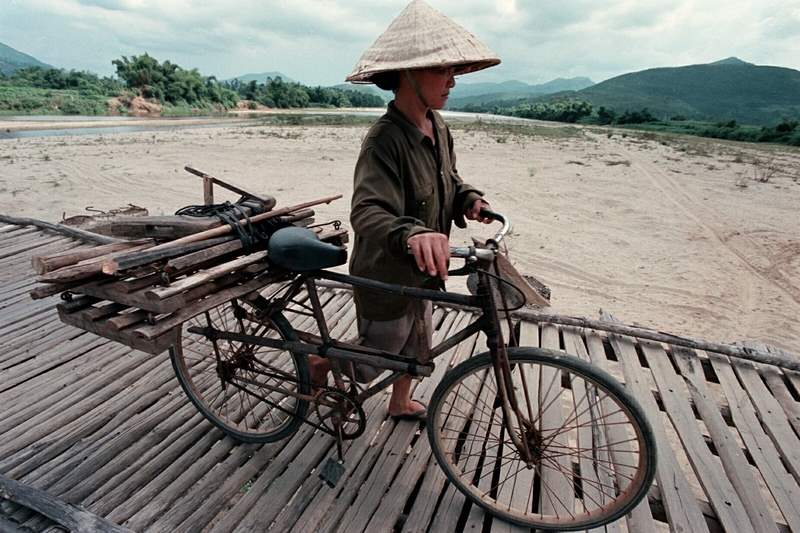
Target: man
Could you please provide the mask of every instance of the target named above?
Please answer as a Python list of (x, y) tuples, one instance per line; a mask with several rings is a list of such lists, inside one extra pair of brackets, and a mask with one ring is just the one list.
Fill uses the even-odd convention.
[[(499, 64), (500, 60), (471, 34), (420, 0), (415, 0), (393, 21), (389, 27), (364, 54), (347, 80), (358, 83), (373, 83), (396, 94), (386, 113), (373, 125), (363, 142), (355, 171), (351, 221), (355, 236), (349, 271), (354, 275), (407, 286), (440, 289), (447, 278), (449, 254), (449, 234), (452, 223), (465, 228), (464, 218), (485, 222), (479, 211), (488, 206), (477, 189), (463, 183), (457, 172), (450, 131), (436, 110), (442, 109), (455, 82), (454, 76)], [(430, 349), (432, 328), (430, 303), (357, 288), (354, 293), (359, 321), (359, 332), (366, 346), (411, 356), (423, 355)], [(388, 408), (391, 417), (425, 420), (426, 406), (410, 398), (411, 376), (404, 376), (395, 382)], [(310, 357), (312, 378), (317, 384), (324, 381), (328, 365), (322, 358)]]

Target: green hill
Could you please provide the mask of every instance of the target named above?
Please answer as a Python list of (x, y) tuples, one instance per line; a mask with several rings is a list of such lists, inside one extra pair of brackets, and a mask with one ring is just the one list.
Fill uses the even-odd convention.
[(646, 108), (655, 118), (663, 120), (675, 117), (697, 121), (726, 122), (733, 120), (741, 124), (762, 125), (774, 125), (784, 120), (800, 120), (800, 71), (782, 67), (754, 65), (732, 57), (714, 63), (665, 68), (657, 68), (621, 75), (580, 90), (569, 90), (542, 96), (524, 97), (517, 95), (493, 95), (474, 100), (451, 100), (448, 108), (474, 111), (511, 112), (515, 108), (568, 100), (588, 102), (596, 111), (603, 107), (614, 111), (618, 115), (628, 111), (639, 111)]
[(28, 55), (23, 53), (0, 42), (0, 72), (4, 75), (9, 75), (22, 68), (31, 67), (54, 68)]
[(577, 91), (593, 85), (592, 81), (585, 77), (566, 78), (558, 78), (542, 84), (533, 85), (514, 80), (497, 83), (458, 83), (451, 92), (448, 104), (448, 109), (455, 109), (470, 105), (479, 105), (489, 102), (495, 102), (515, 100), (557, 93), (564, 91)]
[(732, 57), (716, 63), (667, 68), (657, 68), (621, 75), (576, 92), (560, 95), (587, 101), (596, 107), (603, 106), (619, 112), (647, 108), (652, 114), (661, 119), (682, 116), (688, 119), (720, 121), (735, 120), (740, 123), (761, 125), (774, 124), (785, 118), (792, 119), (800, 118), (800, 71), (779, 67), (754, 65)]

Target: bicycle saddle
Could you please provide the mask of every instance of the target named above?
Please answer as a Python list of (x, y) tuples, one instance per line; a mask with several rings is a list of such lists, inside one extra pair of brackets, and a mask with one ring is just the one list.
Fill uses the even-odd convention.
[(319, 240), (314, 232), (306, 228), (290, 226), (275, 231), (269, 239), (267, 248), (269, 261), (282, 268), (296, 272), (309, 271), (327, 268), (344, 264), (348, 258), (346, 249)]

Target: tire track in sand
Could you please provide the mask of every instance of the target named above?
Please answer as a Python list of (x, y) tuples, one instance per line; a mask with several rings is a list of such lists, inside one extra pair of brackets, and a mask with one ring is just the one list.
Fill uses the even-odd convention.
[[(719, 249), (742, 264), (751, 275), (743, 285), (743, 300), (745, 309), (754, 309), (756, 301), (755, 286), (752, 278), (755, 277), (776, 288), (800, 308), (800, 291), (789, 282), (785, 277), (771, 268), (765, 270), (749, 260), (745, 254), (729, 244), (720, 231), (696, 214), (696, 212), (701, 212), (709, 213), (708, 209), (701, 206), (688, 194), (666, 173), (651, 163), (647, 161), (639, 154), (635, 153), (624, 147), (619, 147), (633, 163), (633, 168), (642, 172), (659, 191), (679, 210), (711, 236)], [(750, 239), (745, 237), (753, 249), (757, 249), (757, 244)], [(746, 316), (738, 316), (736, 321), (742, 324)]]

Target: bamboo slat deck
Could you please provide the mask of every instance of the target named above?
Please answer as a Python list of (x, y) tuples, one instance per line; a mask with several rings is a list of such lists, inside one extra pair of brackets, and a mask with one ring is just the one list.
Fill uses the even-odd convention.
[[(54, 309), (55, 297), (32, 302), (31, 256), (56, 253), (83, 244), (30, 227), (0, 226), (0, 474), (133, 531), (470, 531), (505, 532), (521, 530), (472, 506), (450, 485), (432, 457), (427, 437), (414, 422), (395, 422), (387, 417), (385, 393), (365, 403), (368, 420), (366, 435), (346, 443), (346, 475), (333, 490), (320, 481), (314, 470), (336, 453), (332, 438), (305, 427), (285, 441), (263, 445), (243, 445), (226, 438), (197, 412), (179, 387), (167, 355), (150, 356), (62, 324)], [(520, 325), (523, 344), (563, 349), (612, 373), (638, 397), (654, 427), (659, 445), (658, 473), (649, 498), (625, 518), (605, 528), (609, 531), (800, 531), (800, 374), (726, 357), (594, 331), (527, 323)], [(472, 338), (442, 357), (433, 376), (416, 385), (414, 397), (426, 402), (447, 368), (485, 349), (485, 340)], [(0, 532), (23, 527), (42, 532), (54, 524), (40, 514), (0, 497)], [(336, 332), (348, 336), (355, 326), (351, 297), (347, 291), (327, 289), (326, 310)], [(465, 310), (440, 308), (434, 312), (438, 338), (472, 320)]]

